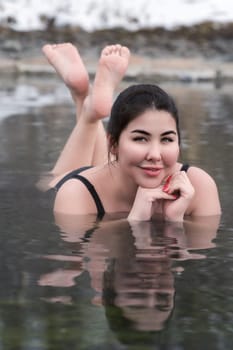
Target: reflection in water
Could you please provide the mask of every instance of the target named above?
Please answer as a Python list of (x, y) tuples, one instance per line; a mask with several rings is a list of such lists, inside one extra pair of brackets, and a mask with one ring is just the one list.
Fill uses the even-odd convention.
[[(172, 264), (173, 247), (177, 248), (177, 254), (179, 249), (174, 239), (158, 231), (152, 231), (153, 235), (150, 234), (151, 228), (146, 226), (151, 224), (146, 223), (143, 227), (133, 227), (133, 235), (136, 228), (135, 242), (133, 247), (126, 247), (128, 253), (118, 259), (114, 258), (110, 263), (104, 275), (103, 286), (103, 298), (106, 308), (106, 312), (111, 321), (111, 308), (109, 313), (109, 306), (114, 306), (121, 309), (122, 313), (122, 317), (129, 320), (131, 327), (141, 331), (153, 331), (161, 330), (172, 311), (174, 306), (174, 297), (175, 291)], [(142, 230), (146, 230), (149, 235), (142, 245), (141, 236), (137, 242), (138, 233)], [(131, 256), (128, 254), (131, 250)]]
[[(90, 283), (95, 293), (91, 303), (98, 304), (103, 304), (111, 327), (115, 329), (115, 325), (128, 324), (130, 330), (149, 331), (158, 331), (162, 330), (173, 311), (175, 300), (175, 276), (181, 274), (185, 268), (184, 261), (192, 259), (201, 259), (206, 258), (204, 254), (193, 252), (197, 249), (200, 250), (215, 247), (213, 241), (216, 237), (220, 217), (201, 218), (181, 223), (147, 222), (129, 224), (126, 220), (113, 220), (96, 223), (91, 230), (87, 229), (87, 221), (82, 222), (83, 217), (73, 217), (61, 215), (57, 215), (57, 220), (62, 226), (63, 233), (65, 227), (67, 232), (62, 234), (63, 240), (70, 242), (72, 251), (76, 251), (78, 256), (50, 255), (44, 256), (45, 259), (53, 259), (57, 261), (63, 261), (67, 267), (57, 269), (41, 276), (38, 282), (39, 286), (69, 287), (78, 282), (78, 277), (86, 270), (90, 277)], [(58, 296), (49, 300), (52, 302), (57, 301), (72, 302), (63, 296)]]

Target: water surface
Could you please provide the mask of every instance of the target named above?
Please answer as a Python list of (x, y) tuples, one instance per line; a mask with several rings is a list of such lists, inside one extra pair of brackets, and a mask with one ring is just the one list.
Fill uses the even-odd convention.
[(84, 218), (54, 218), (52, 211), (52, 196), (39, 191), (35, 185), (42, 174), (51, 168), (74, 123), (74, 111), (69, 97), (59, 81), (27, 78), (1, 81), (0, 96), (0, 181), (1, 209), (0, 228), (1, 232), (0, 313), (0, 348), (5, 349), (153, 349), (231, 349), (233, 342), (233, 282), (232, 275), (233, 271), (232, 166), (232, 139), (233, 85), (226, 85), (218, 89), (211, 85), (162, 84), (174, 96), (180, 108), (183, 144), (182, 160), (200, 166), (206, 170), (215, 178), (219, 188), (223, 211), (220, 222), (214, 218), (181, 226), (158, 222), (138, 224), (132, 227), (126, 222), (118, 222), (117, 217), (98, 223), (92, 216)]

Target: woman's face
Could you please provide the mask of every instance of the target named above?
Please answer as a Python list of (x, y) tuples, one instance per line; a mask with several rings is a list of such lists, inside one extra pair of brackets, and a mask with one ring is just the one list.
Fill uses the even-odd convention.
[(135, 182), (139, 186), (147, 188), (152, 188), (160, 185), (163, 179), (174, 171), (176, 167), (176, 163), (179, 155), (179, 143), (177, 130), (175, 121), (171, 114), (162, 110), (148, 109), (142, 114), (130, 122), (121, 134), (116, 151), (118, 157), (118, 161), (122, 174)]

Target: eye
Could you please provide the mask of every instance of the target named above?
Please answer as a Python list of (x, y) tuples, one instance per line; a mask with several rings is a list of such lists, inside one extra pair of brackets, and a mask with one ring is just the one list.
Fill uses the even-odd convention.
[(164, 143), (167, 143), (174, 142), (174, 139), (170, 137), (164, 137), (160, 140)]
[(138, 142), (147, 142), (147, 138), (144, 136), (137, 136), (133, 138), (133, 141)]

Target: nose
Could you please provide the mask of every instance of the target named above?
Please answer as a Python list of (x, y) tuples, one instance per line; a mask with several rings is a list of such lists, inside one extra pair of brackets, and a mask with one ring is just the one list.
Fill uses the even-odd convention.
[(157, 143), (155, 144), (151, 144), (149, 148), (148, 149), (147, 153), (146, 158), (147, 161), (156, 162), (160, 161), (161, 159), (161, 150), (158, 144)]

